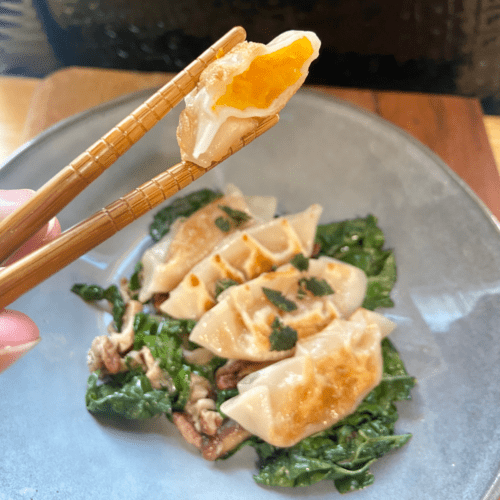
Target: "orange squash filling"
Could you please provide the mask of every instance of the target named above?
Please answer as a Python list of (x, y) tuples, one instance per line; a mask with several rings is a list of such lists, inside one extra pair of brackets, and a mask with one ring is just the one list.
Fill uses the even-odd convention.
[(289, 45), (269, 54), (256, 57), (246, 71), (234, 77), (233, 81), (226, 87), (226, 92), (216, 101), (215, 106), (228, 106), (243, 110), (249, 107), (264, 109), (268, 108), (272, 102), (288, 88), (298, 81), (302, 74), (300, 70), (306, 60), (310, 58), (314, 51), (311, 43), (307, 37), (302, 37)]

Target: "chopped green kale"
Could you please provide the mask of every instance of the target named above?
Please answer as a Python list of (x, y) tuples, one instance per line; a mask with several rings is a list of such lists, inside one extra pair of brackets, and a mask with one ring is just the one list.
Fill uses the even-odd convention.
[(216, 281), (215, 286), (215, 297), (217, 298), (223, 291), (232, 286), (235, 286), (239, 284), (239, 283), (232, 279), (228, 278), (224, 278)]
[(171, 377), (175, 390), (172, 399), (174, 410), (182, 410), (189, 397), (190, 385), (190, 375), (193, 370), (185, 360), (183, 356), (183, 343), (196, 323), (191, 320), (178, 320), (154, 316), (144, 313), (139, 313), (135, 315), (134, 328), (135, 336), (133, 350), (140, 350), (143, 346), (147, 346), (155, 359), (159, 360), (160, 367)]
[(234, 388), (232, 389), (218, 390), (217, 392), (216, 405), (217, 410), (222, 414), (220, 407), (223, 403), (229, 399), (238, 395), (238, 389)]
[(107, 378), (105, 383), (99, 380), (99, 372), (95, 371), (88, 377), (87, 389), (85, 398), (87, 410), (95, 414), (110, 417), (121, 417), (131, 419), (147, 419), (159, 414), (170, 415), (172, 408), (169, 393), (165, 390), (153, 389), (149, 380), (146, 375), (137, 371), (131, 371), (114, 375)]
[[(213, 383), (216, 369), (222, 365), (226, 360), (215, 356), (209, 364), (199, 365), (188, 363), (183, 356), (183, 347), (187, 342), (188, 336), (195, 324), (193, 320), (167, 318), (140, 312), (134, 318), (134, 329), (135, 335), (133, 349), (140, 350), (144, 345), (149, 348), (153, 356), (157, 360), (171, 382), (173, 389), (167, 393), (171, 410), (182, 411), (189, 397), (191, 373), (196, 373), (206, 378)], [(120, 414), (126, 418), (138, 411), (136, 407), (141, 405), (139, 387), (144, 390), (145, 405), (153, 397), (161, 398), (159, 394), (150, 395), (151, 390), (143, 379), (145, 375), (141, 373), (137, 374), (138, 369), (127, 373), (139, 378), (130, 379), (131, 375), (116, 375), (97, 386), (97, 382), (88, 386), (87, 393), (88, 409), (95, 413), (105, 413), (111, 411), (108, 407), (112, 401), (114, 414)], [(133, 389), (135, 399), (129, 397)], [(97, 396), (106, 396), (105, 400)], [(124, 391), (128, 397), (122, 396)], [(166, 403), (160, 408), (165, 408)]]
[(377, 220), (372, 214), (367, 217), (317, 226), (316, 241), (321, 247), (319, 255), (325, 255), (333, 257), (362, 269), (368, 277), (368, 287), (363, 307), (372, 310), (378, 307), (392, 307), (394, 304), (390, 297), (390, 293), (396, 281), (396, 266), (393, 251), (383, 249), (385, 239), (381, 230), (377, 225)]
[(140, 289), (141, 285), (139, 275), (143, 268), (143, 266), (142, 262), (138, 262), (135, 267), (133, 273), (128, 282), (128, 287), (130, 291), (136, 291)]

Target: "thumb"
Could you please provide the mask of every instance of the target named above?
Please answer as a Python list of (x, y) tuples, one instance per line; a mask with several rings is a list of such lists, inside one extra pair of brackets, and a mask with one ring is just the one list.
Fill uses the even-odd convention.
[[(30, 318), (21, 312), (3, 309), (0, 313), (0, 372), (8, 367), (38, 343), (40, 339), (38, 327)], [(58, 236), (61, 231), (59, 223), (55, 217), (18, 249), (12, 256), (7, 259), (6, 264), (11, 263)], [(6, 217), (18, 207), (31, 198), (35, 192), (27, 189), (19, 190), (0, 190), (0, 220)]]
[(0, 314), (0, 372), (4, 370), (36, 345), (40, 340), (38, 327), (30, 318), (21, 312), (10, 310), (3, 310)]

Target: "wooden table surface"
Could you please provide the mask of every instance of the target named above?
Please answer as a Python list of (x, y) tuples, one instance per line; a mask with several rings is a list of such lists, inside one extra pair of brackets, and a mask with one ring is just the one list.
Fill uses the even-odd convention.
[[(318, 90), (345, 100), (380, 116), (405, 130), (430, 148), (464, 179), (496, 216), (500, 220), (500, 117), (483, 116), (479, 101), (475, 99), (449, 96), (363, 90), (326, 87), (314, 87)], [(17, 77), (0, 76), (0, 163), (24, 143), (60, 120), (96, 105), (137, 90), (159, 87), (168, 81), (172, 75), (160, 73), (143, 73), (123, 71), (81, 68), (68, 68), (57, 72), (42, 80)]]

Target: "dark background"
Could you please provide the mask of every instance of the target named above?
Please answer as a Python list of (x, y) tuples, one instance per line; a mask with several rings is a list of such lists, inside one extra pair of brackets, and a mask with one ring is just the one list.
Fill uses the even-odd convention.
[(352, 87), (454, 94), (481, 98), (485, 112), (498, 114), (500, 110), (500, 0), (209, 0), (10, 0), (0, 2), (0, 73), (33, 76), (42, 76), (61, 67), (73, 65), (153, 71), (177, 72), (233, 26), (241, 24), (247, 31), (249, 40), (266, 43), (281, 32), (291, 29), (311, 30), (316, 32), (322, 41), (320, 57), (312, 67), (308, 82)]

